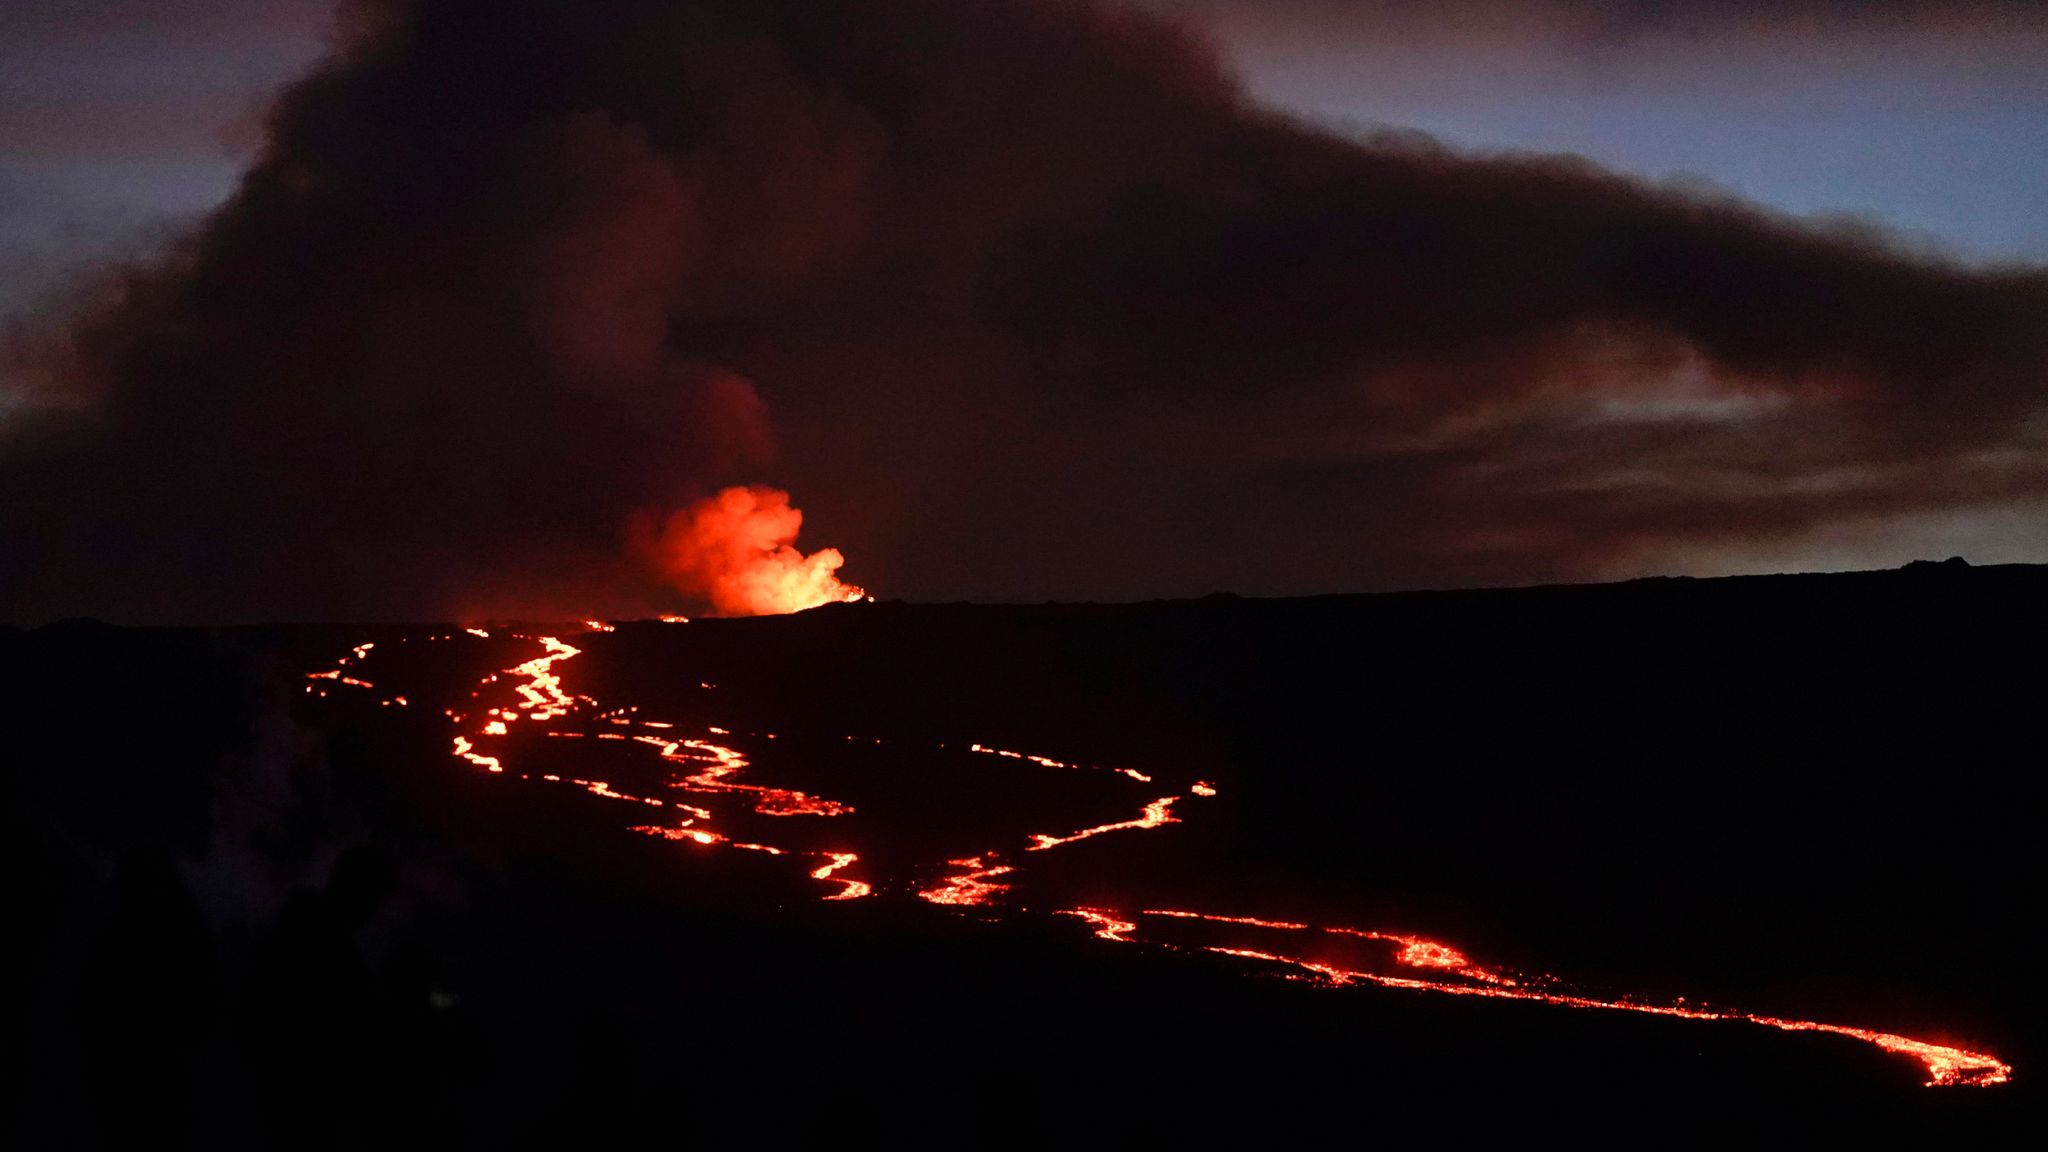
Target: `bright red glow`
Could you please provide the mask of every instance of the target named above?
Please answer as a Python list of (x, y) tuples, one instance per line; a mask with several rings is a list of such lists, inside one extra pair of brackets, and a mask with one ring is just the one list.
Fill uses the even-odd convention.
[[(1300, 955), (1237, 946), (1200, 945), (1202, 951), (1298, 969), (1309, 979), (1332, 986), (1370, 984), (1388, 988), (1536, 1002), (1568, 1008), (1620, 1011), (1700, 1021), (1744, 1022), (1785, 1031), (1813, 1031), (1853, 1038), (1920, 1061), (1926, 1069), (1930, 1086), (1985, 1086), (2009, 1082), (2012, 1067), (1992, 1056), (1873, 1030), (1734, 1011), (1596, 997), (1533, 989), (1502, 973), (1474, 964), (1455, 948), (1414, 936), (1329, 926), (1323, 932), (1398, 945), (1390, 957), (1395, 964), (1439, 972), (1434, 978), (1407, 977), (1344, 967)], [(1148, 910), (1140, 915), (1243, 925), (1298, 932), (1310, 927), (1299, 923), (1168, 910)], [(1114, 912), (1094, 908), (1086, 911), (1089, 919), (1117, 917)], [(1130, 942), (1135, 924), (1111, 938)]]
[(517, 692), (525, 703), (530, 718), (539, 722), (566, 715), (575, 701), (562, 690), (560, 677), (551, 670), (554, 663), (577, 656), (581, 651), (553, 637), (540, 637), (539, 641), (546, 650), (547, 654), (507, 670), (508, 674), (528, 677), (528, 682), (518, 686)]
[(1170, 796), (1153, 801), (1145, 806), (1142, 815), (1135, 819), (1083, 829), (1063, 836), (1032, 834), (1033, 845), (1027, 851), (1042, 851), (1110, 832), (1154, 828), (1179, 821), (1169, 809), (1181, 796)]
[[(459, 731), (452, 737), (453, 756), (495, 775), (569, 786), (603, 799), (665, 809), (678, 817), (674, 824), (630, 826), (632, 831), (672, 841), (819, 861), (807, 875), (834, 888), (821, 899), (843, 901), (872, 896), (880, 885), (900, 885), (934, 906), (998, 908), (1018, 885), (1020, 870), (993, 851), (952, 858), (937, 881), (889, 877), (857, 878), (848, 874), (862, 859), (856, 851), (814, 849), (738, 840), (717, 828), (719, 797), (743, 798), (754, 816), (838, 818), (855, 810), (841, 801), (738, 779), (751, 765), (732, 732), (705, 726), (703, 736), (673, 736), (674, 722), (638, 719), (633, 708), (602, 709), (596, 700), (567, 691), (558, 667), (580, 651), (554, 637), (541, 636), (536, 657), (479, 681), (463, 711), (442, 709)], [(1871, 1029), (1749, 1012), (1585, 994), (1476, 962), (1452, 945), (1410, 934), (1253, 916), (1158, 908), (1128, 914), (1105, 906), (1059, 909), (1056, 914), (1086, 921), (1098, 939), (1177, 952), (1202, 952), (1288, 969), (1290, 977), (1329, 987), (1361, 986), (1541, 1003), (1563, 1008), (1626, 1012), (1704, 1022), (1742, 1023), (1787, 1032), (1816, 1032), (1853, 1039), (1920, 1062), (1931, 1086), (1991, 1086), (2009, 1082), (2013, 1068), (1992, 1055)], [(523, 730), (565, 739), (595, 737), (586, 750), (593, 756), (651, 756), (672, 767), (666, 785), (704, 801), (701, 805), (622, 793), (605, 780), (509, 772), (503, 753), (524, 736)], [(1032, 834), (1025, 851), (1046, 851), (1110, 832), (1157, 829), (1181, 822), (1172, 809), (1185, 796), (1213, 797), (1214, 785), (1196, 779), (1181, 793), (1146, 802), (1139, 817), (1059, 835)], [(309, 673), (307, 679), (369, 689), (372, 683), (343, 671), (368, 659), (375, 645), (363, 643), (327, 671)], [(1082, 765), (976, 744), (968, 752), (1065, 771)], [(1371, 943), (1378, 959), (1330, 959), (1334, 938)], [(1140, 928), (1148, 919), (1172, 922), (1167, 940), (1146, 940)], [(1246, 931), (1276, 934), (1277, 946), (1244, 947)], [(1150, 783), (1151, 777), (1131, 769), (1112, 769), (1131, 780)], [(577, 731), (576, 722), (625, 731)], [(402, 695), (383, 702), (404, 705)]]
[(453, 743), (453, 751), (455, 755), (494, 773), (503, 771), (502, 763), (496, 758), (474, 753), (472, 743), (465, 737), (455, 736)]
[(944, 877), (938, 885), (919, 890), (916, 895), (930, 903), (958, 906), (977, 906), (989, 904), (995, 896), (1010, 889), (1011, 885), (992, 883), (992, 878), (1014, 873), (1016, 869), (1011, 866), (991, 864), (983, 855), (956, 859), (947, 862), (954, 868), (963, 870)]
[[(332, 681), (338, 684), (367, 689), (375, 688), (372, 683), (346, 674), (342, 671), (353, 663), (363, 661), (376, 646), (373, 642), (367, 642), (353, 647), (349, 655), (341, 657), (334, 668), (323, 671), (305, 673), (305, 679), (312, 680)], [(317, 690), (317, 695), (326, 696), (325, 690)], [(316, 692), (310, 684), (307, 691)], [(403, 705), (403, 697), (397, 700)]]
[(871, 895), (872, 887), (863, 881), (834, 876), (837, 872), (857, 862), (858, 854), (847, 852), (824, 853), (829, 862), (809, 874), (814, 879), (830, 881), (843, 886), (841, 891), (824, 899), (831, 900), (842, 900), (859, 898)]
[(1512, 987), (1517, 982), (1499, 973), (1474, 964), (1459, 951), (1446, 945), (1412, 936), (1332, 926), (1325, 928), (1326, 932), (1402, 945), (1395, 959), (1404, 966), (1448, 970), (1478, 981)]
[[(853, 813), (853, 806), (813, 796), (804, 792), (731, 781), (750, 763), (737, 750), (702, 739), (680, 741), (654, 741), (664, 745), (663, 758), (679, 762), (697, 761), (706, 763), (706, 768), (673, 782), (675, 787), (704, 792), (741, 792), (756, 796), (754, 812), (770, 816), (837, 816)], [(681, 752), (683, 748), (692, 749), (691, 753)], [(707, 730), (723, 734), (721, 729)]]
[(844, 561), (840, 551), (828, 547), (807, 555), (793, 547), (804, 519), (787, 492), (767, 487), (732, 487), (672, 514), (647, 548), (663, 576), (681, 592), (706, 599), (719, 614), (731, 616), (783, 614), (830, 603), (860, 600), (866, 592), (836, 577)]
[(1282, 963), (1294, 963), (1288, 958), (1267, 952), (1239, 948), (1216, 946), (1204, 946), (1203, 951), (1240, 958)]
[[(1044, 767), (1075, 769), (1083, 769), (1091, 766), (1057, 760), (1043, 756), (987, 746), (977, 742), (969, 745), (969, 752), (991, 755), (1003, 758), (1028, 762)], [(1143, 783), (1151, 783), (1153, 778), (1134, 769), (1124, 768), (1111, 770)]]
[(1130, 942), (1129, 934), (1138, 928), (1134, 922), (1119, 919), (1115, 914), (1099, 909), (1083, 908), (1062, 910), (1058, 914), (1081, 918), (1093, 924), (1096, 930), (1094, 934), (1097, 938), (1115, 942)]
[(1142, 915), (1189, 919), (1197, 919), (1212, 922), (1239, 924), (1281, 930), (1306, 930), (1308, 925), (1294, 922), (1270, 920), (1248, 917), (1214, 915), (1192, 912), (1168, 910), (1146, 910)]
[(629, 830), (674, 841), (687, 841), (708, 845), (722, 842), (725, 838), (708, 830), (687, 827), (693, 821), (685, 821), (684, 825), (671, 827), (651, 826), (635, 826)]

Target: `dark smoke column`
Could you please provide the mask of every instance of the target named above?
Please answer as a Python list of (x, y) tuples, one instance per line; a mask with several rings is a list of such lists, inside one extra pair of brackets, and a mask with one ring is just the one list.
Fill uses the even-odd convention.
[(1152, 15), (1076, 0), (416, 2), (347, 5), (336, 52), (274, 107), (263, 152), (235, 195), (195, 234), (114, 280), (91, 307), (11, 343), (21, 391), (0, 428), (0, 618), (90, 613), (135, 620), (632, 614), (670, 596), (627, 530), (735, 483), (769, 481), (801, 494), (814, 522), (896, 595), (1115, 596), (1539, 580), (1615, 570), (1657, 546), (1795, 539), (1819, 526), (2042, 499), (2048, 281), (2038, 269), (1976, 270), (1906, 255), (1870, 235), (1816, 230), (1740, 203), (1644, 185), (1569, 159), (1467, 157), (1411, 137), (1343, 140), (1250, 105), (1197, 37)]

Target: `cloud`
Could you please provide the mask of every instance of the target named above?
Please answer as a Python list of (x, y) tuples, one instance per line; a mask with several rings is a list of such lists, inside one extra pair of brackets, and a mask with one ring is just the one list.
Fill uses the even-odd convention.
[(1849, 516), (1999, 501), (2040, 490), (2048, 276), (2036, 268), (1979, 269), (1903, 253), (1869, 230), (1819, 230), (1720, 195), (1648, 185), (1567, 158), (1466, 156), (1410, 134), (1343, 140), (1252, 104), (1195, 32), (1127, 7), (1059, 0), (762, 3), (538, 0), (517, 7), (423, 0), (349, 6), (337, 53), (279, 101), (264, 150), (235, 196), (197, 233), (128, 275), (116, 301), (16, 339), (16, 364), (64, 347), (63, 403), (12, 416), (0, 442), (0, 615), (83, 612), (156, 619), (629, 611), (659, 594), (625, 542), (628, 517), (758, 478), (788, 487), (879, 592), (920, 596), (1074, 596), (1514, 581), (1604, 571), (1648, 542), (1772, 538)]

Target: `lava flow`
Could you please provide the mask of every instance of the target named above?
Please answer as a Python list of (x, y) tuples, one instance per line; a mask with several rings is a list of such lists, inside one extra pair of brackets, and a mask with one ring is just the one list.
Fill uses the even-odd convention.
[(809, 873), (813, 879), (836, 882), (843, 886), (842, 891), (824, 898), (830, 900), (841, 900), (857, 898), (872, 894), (873, 889), (868, 883), (856, 880), (835, 877), (835, 873), (858, 861), (858, 855), (850, 852), (828, 852), (829, 863)]
[(930, 903), (958, 906), (977, 906), (987, 904), (1012, 885), (995, 883), (992, 878), (1015, 873), (1014, 866), (991, 864), (986, 857), (977, 856), (949, 860), (949, 865), (962, 871), (947, 876), (938, 885), (919, 890), (916, 895)]
[[(675, 721), (641, 719), (636, 708), (608, 708), (567, 688), (559, 667), (582, 653), (554, 636), (524, 637), (467, 629), (478, 640), (538, 644), (540, 652), (480, 681), (459, 709), (449, 708), (453, 756), (496, 777), (568, 785), (585, 794), (674, 814), (667, 823), (627, 825), (631, 831), (701, 848), (738, 850), (809, 861), (806, 877), (830, 888), (821, 899), (846, 902), (889, 892), (907, 892), (934, 906), (1005, 911), (1023, 871), (1001, 848), (950, 856), (941, 867), (921, 866), (903, 875), (871, 873), (843, 834), (821, 841), (805, 830), (854, 814), (853, 804), (741, 778), (753, 767), (737, 736), (722, 727), (705, 726), (700, 735), (679, 732)], [(1102, 940), (1170, 952), (1212, 954), (1283, 970), (1290, 978), (1328, 987), (1363, 986), (1540, 1003), (1565, 1008), (1637, 1013), (1693, 1021), (1741, 1023), (1789, 1032), (1817, 1032), (1854, 1039), (1920, 1062), (1931, 1086), (1990, 1086), (2011, 1080), (2012, 1067), (1991, 1055), (1876, 1030), (1677, 1002), (1661, 1003), (1575, 991), (1557, 982), (1475, 962), (1455, 947), (1414, 934), (1159, 907), (1130, 911), (1091, 905), (1056, 910), (1055, 915), (1081, 920)], [(584, 741), (593, 764), (600, 756), (623, 772), (611, 779), (661, 778), (668, 796), (635, 796), (593, 777), (514, 770), (512, 757), (528, 734)], [(1182, 789), (1143, 802), (1139, 816), (1062, 833), (1027, 833), (1011, 842), (1018, 854), (1048, 852), (1108, 834), (1157, 830), (1184, 821), (1175, 805), (1208, 803), (1219, 790), (1208, 780), (1188, 780)], [(308, 674), (308, 692), (325, 697), (330, 685), (375, 690), (358, 672), (376, 646), (366, 642), (329, 669)], [(975, 743), (966, 752), (1064, 773), (1092, 766)], [(1156, 793), (1152, 775), (1130, 768), (1101, 768)], [(750, 823), (779, 830), (776, 844), (733, 834)], [(587, 623), (591, 633), (613, 630), (601, 622)], [(405, 705), (402, 695), (381, 703)]]
[[(1435, 977), (1405, 976), (1348, 967), (1273, 950), (1215, 945), (1195, 945), (1201, 951), (1298, 969), (1300, 977), (1331, 986), (1366, 984), (1398, 989), (1537, 1002), (1562, 1007), (1628, 1012), (1701, 1021), (1743, 1022), (1784, 1031), (1828, 1033), (1864, 1041), (1884, 1050), (1919, 1060), (1926, 1067), (1928, 1086), (1985, 1086), (2009, 1082), (2013, 1067), (1992, 1056), (1868, 1029), (1743, 1012), (1605, 998), (1532, 988), (1500, 972), (1475, 965), (1455, 949), (1416, 937), (1332, 926), (1321, 932), (1397, 944), (1389, 958), (1393, 965), (1435, 971)], [(1297, 932), (1311, 931), (1305, 924), (1167, 910), (1151, 910), (1140, 916), (1199, 920)], [(1134, 943), (1137, 925), (1100, 909), (1074, 909), (1066, 913), (1097, 923), (1099, 938)]]
[(1141, 815), (1135, 819), (1090, 827), (1062, 836), (1035, 833), (1030, 851), (1043, 851), (1111, 832), (1157, 828), (1165, 824), (1178, 823), (1178, 818), (1171, 814), (1170, 809), (1180, 796), (1168, 796), (1153, 801), (1145, 806)]

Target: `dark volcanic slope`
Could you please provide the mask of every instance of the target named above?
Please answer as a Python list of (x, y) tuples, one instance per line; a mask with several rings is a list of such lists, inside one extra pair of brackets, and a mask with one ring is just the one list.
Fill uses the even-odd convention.
[[(943, 767), (829, 752), (851, 735), (909, 749), (978, 742), (1219, 786), (1181, 826), (1074, 847), (1087, 899), (1371, 925), (1454, 942), (1476, 958), (1624, 992), (1857, 1024), (1991, 1050), (2018, 1067), (2013, 1085), (1931, 1092), (1895, 1057), (1823, 1038), (1378, 991), (1310, 989), (1207, 958), (1105, 945), (1039, 914), (986, 923), (895, 894), (822, 905), (815, 882), (623, 831), (619, 805), (484, 774), (448, 755), (448, 720), (430, 707), (382, 707), (370, 693), (308, 697), (302, 676), (367, 640), (379, 692), (454, 699), (534, 645), (436, 630), (294, 628), (147, 632), (71, 624), (0, 637), (17, 861), (37, 974), (16, 1004), (37, 1069), (19, 1102), (31, 1135), (88, 1131), (99, 1107), (90, 1005), (104, 990), (113, 861), (152, 843), (172, 846), (207, 928), (208, 960), (182, 985), (148, 985), (202, 1005), (172, 1063), (193, 1068), (199, 1131), (232, 1146), (262, 1131), (244, 1089), (252, 1057), (236, 1016), (288, 888), (321, 880), (340, 845), (375, 842), (399, 863), (401, 897), (364, 931), (365, 953), (387, 986), (431, 954), (460, 1023), (422, 1040), (448, 1131), (488, 1144), (651, 1135), (712, 1145), (816, 1133), (952, 1148), (1030, 1137), (1108, 1146), (1194, 1136), (1304, 1142), (1321, 1125), (1427, 1124), (1441, 1133), (1551, 1119), (1739, 1117), (1744, 1127), (1915, 1123), (1954, 1136), (2031, 1111), (2034, 874), (2022, 852), (2038, 821), (2018, 780), (2032, 759), (2048, 569), (1936, 566), (1896, 572), (1436, 594), (1043, 607), (852, 605), (774, 619), (636, 625), (579, 637), (567, 687), (654, 716), (779, 734), (772, 768), (808, 787), (874, 796)], [(956, 798), (877, 809), (904, 838), (943, 835), (990, 786), (954, 771)]]
[(1893, 572), (1261, 601), (1229, 598), (1123, 606), (846, 606), (780, 619), (627, 630), (591, 646), (623, 680), (717, 681), (738, 724), (814, 723), (821, 731), (988, 743), (1164, 771), (1184, 766), (1221, 784), (1230, 803), (1203, 819), (1201, 857), (1273, 912), (1307, 915), (1363, 909), (1473, 945), (1478, 953), (1644, 991), (1781, 994), (1815, 1011), (1888, 1003), (1909, 1023), (1963, 1026), (1982, 1038), (2007, 1035), (2035, 962), (2027, 919), (2038, 812), (2021, 800), (2038, 740), (2040, 646), (2048, 634), (2048, 568), (1930, 566)]

